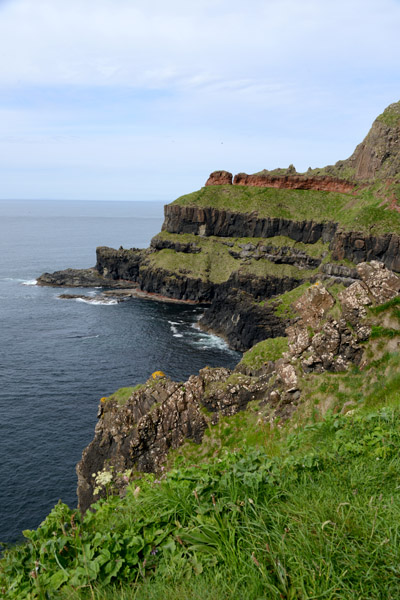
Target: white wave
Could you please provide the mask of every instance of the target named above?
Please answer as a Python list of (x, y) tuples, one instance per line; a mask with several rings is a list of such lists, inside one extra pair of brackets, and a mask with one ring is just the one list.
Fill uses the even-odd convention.
[(174, 326), (175, 325), (179, 325), (183, 322), (179, 321), (180, 322), (172, 321), (168, 320), (168, 323)]
[(2, 281), (12, 281), (21, 283), (24, 285), (33, 286), (37, 284), (37, 279), (30, 279), (30, 280), (18, 278), (6, 277), (1, 278)]
[(178, 338), (183, 338), (183, 334), (175, 333), (174, 332), (173, 337)]
[(225, 351), (230, 350), (228, 345), (225, 340), (218, 336), (214, 334), (204, 334), (199, 336), (197, 340), (190, 340), (190, 343), (197, 347), (205, 350), (210, 349), (220, 349)]
[(83, 339), (81, 340), (89, 339), (98, 338), (99, 336), (99, 334), (95, 335), (79, 336), (75, 336), (78, 338)]
[(100, 300), (91, 299), (77, 298), (76, 301), (86, 303), (92, 305), (115, 305), (119, 303), (116, 299), (98, 299)]
[(37, 285), (37, 279), (33, 279), (35, 280), (22, 280), (22, 285), (29, 286), (33, 286)]

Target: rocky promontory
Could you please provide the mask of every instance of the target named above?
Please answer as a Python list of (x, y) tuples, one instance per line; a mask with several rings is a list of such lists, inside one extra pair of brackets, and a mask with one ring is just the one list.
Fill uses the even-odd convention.
[[(96, 267), (86, 270), (69, 270), (39, 277), (38, 284), (71, 287), (101, 286), (104, 290), (118, 288), (125, 299), (138, 293), (162, 299), (200, 303), (205, 306), (200, 326), (224, 337), (232, 348), (248, 352), (233, 373), (224, 369), (203, 370), (183, 384), (164, 379), (148, 382), (133, 391), (129, 400), (122, 405), (116, 396), (101, 404), (95, 438), (85, 451), (78, 469), (80, 506), (84, 511), (94, 499), (91, 475), (110, 465), (117, 471), (132, 467), (140, 471), (157, 471), (166, 459), (169, 449), (179, 447), (187, 438), (199, 443), (206, 429), (219, 421), (221, 415), (233, 414), (255, 401), (262, 403), (271, 418), (287, 419), (305, 396), (303, 381), (308, 373), (340, 372), (355, 364), (362, 368), (370, 359), (373, 328), (388, 331), (387, 322), (378, 324), (370, 318), (369, 307), (396, 297), (399, 291), (400, 253), (400, 102), (390, 106), (374, 123), (369, 133), (350, 158), (335, 165), (300, 173), (292, 165), (287, 169), (264, 170), (251, 175), (220, 170), (212, 173), (202, 189), (179, 198), (165, 207), (165, 217), (161, 232), (155, 236), (147, 249), (97, 247)], [(269, 358), (260, 362), (251, 358), (260, 354)], [(391, 331), (398, 331), (391, 320)]]
[[(248, 352), (233, 371), (223, 368), (206, 368), (182, 383), (172, 381), (160, 373), (134, 389), (130, 397), (121, 399), (115, 394), (100, 403), (94, 439), (85, 450), (77, 467), (79, 508), (84, 512), (98, 496), (95, 492), (95, 474), (105, 469), (117, 473), (129, 470), (160, 473), (170, 450), (178, 448), (188, 439), (200, 444), (207, 428), (217, 424), (222, 417), (233, 415), (255, 402), (263, 411), (264, 419), (271, 421), (288, 419), (302, 400), (305, 388), (302, 378), (308, 373), (343, 372), (353, 364), (365, 368), (369, 361), (371, 346), (369, 342), (372, 329), (385, 320), (371, 317), (367, 309), (397, 297), (400, 291), (400, 278), (381, 263), (361, 263), (357, 268), (360, 280), (339, 292), (330, 285), (326, 287), (319, 282), (309, 286), (292, 305), (296, 317), (287, 329), (287, 351), (277, 360), (259, 361), (255, 349)], [(392, 322), (392, 338), (398, 347), (400, 337), (400, 325)], [(267, 348), (272, 339), (268, 339), (258, 345)], [(385, 319), (391, 319), (387, 313)]]

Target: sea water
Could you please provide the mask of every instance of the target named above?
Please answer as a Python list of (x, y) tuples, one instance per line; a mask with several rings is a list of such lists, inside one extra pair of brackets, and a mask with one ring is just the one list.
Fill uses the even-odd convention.
[(74, 508), (77, 503), (75, 466), (93, 436), (99, 399), (120, 388), (146, 381), (153, 371), (161, 370), (175, 380), (183, 380), (206, 365), (233, 367), (240, 358), (239, 354), (230, 350), (220, 338), (202, 332), (195, 326), (204, 308), (138, 299), (122, 302), (91, 302), (58, 299), (61, 292), (96, 294), (96, 290), (44, 288), (34, 285), (39, 274), (69, 267), (84, 268), (95, 265), (95, 249), (99, 244), (114, 247), (146, 247), (161, 227), (163, 216), (162, 203), (155, 202), (0, 201), (0, 542), (11, 542), (21, 539), (21, 530), (37, 527), (59, 499)]

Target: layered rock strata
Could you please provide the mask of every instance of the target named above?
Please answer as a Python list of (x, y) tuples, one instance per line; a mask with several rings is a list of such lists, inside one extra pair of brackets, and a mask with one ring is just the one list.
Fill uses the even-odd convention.
[(266, 172), (257, 174), (250, 174), (242, 173), (236, 174), (233, 178), (232, 174), (226, 171), (216, 171), (211, 173), (205, 185), (207, 186), (216, 185), (232, 185), (267, 188), (288, 189), (314, 190), (347, 193), (354, 192), (355, 184), (345, 180), (328, 176), (309, 176), (300, 174), (292, 175), (277, 175)]
[(298, 222), (281, 218), (259, 217), (255, 214), (238, 213), (209, 207), (182, 206), (173, 204), (165, 206), (165, 220), (163, 226), (163, 230), (173, 234), (188, 233), (196, 235), (227, 237), (258, 237), (271, 238), (275, 236), (286, 236), (298, 242), (312, 244), (320, 240), (329, 244), (333, 259), (339, 261), (345, 259), (358, 263), (366, 261), (377, 260), (382, 262), (390, 269), (400, 273), (400, 236), (393, 233), (378, 235), (370, 235), (361, 232), (341, 230), (336, 222), (316, 223), (312, 221), (304, 221)]

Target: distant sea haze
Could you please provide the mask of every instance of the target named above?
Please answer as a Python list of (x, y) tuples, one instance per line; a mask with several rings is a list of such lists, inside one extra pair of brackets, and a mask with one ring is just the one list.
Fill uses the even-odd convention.
[(59, 499), (73, 507), (77, 505), (75, 468), (83, 449), (93, 437), (99, 398), (110, 394), (117, 389), (143, 382), (156, 370), (162, 370), (173, 379), (183, 380), (206, 365), (233, 367), (240, 358), (239, 354), (230, 350), (220, 338), (202, 332), (195, 326), (203, 310), (197, 306), (187, 306), (134, 299), (119, 304), (58, 299), (59, 293), (68, 292), (96, 295), (99, 290), (63, 290), (35, 286), (35, 280), (40, 274), (70, 267), (86, 267), (95, 265), (95, 247), (101, 245), (145, 248), (162, 226), (163, 203), (126, 202), (28, 201), (0, 201), (0, 329), (1, 333), (0, 362), (0, 541), (11, 543), (20, 539), (22, 529), (36, 528)]

